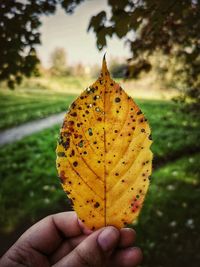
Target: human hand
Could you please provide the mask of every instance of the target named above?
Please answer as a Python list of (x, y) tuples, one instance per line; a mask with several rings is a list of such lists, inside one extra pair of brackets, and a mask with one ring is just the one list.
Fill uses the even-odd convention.
[(50, 266), (57, 267), (132, 267), (136, 266), (141, 262), (142, 256), (140, 249), (138, 248), (131, 247), (135, 239), (135, 231), (131, 229), (126, 228), (119, 230), (111, 226), (105, 227), (93, 232), (87, 229), (78, 218), (75, 212), (63, 212), (45, 218), (28, 229), (6, 253), (0, 260), (0, 267), (48, 267)]

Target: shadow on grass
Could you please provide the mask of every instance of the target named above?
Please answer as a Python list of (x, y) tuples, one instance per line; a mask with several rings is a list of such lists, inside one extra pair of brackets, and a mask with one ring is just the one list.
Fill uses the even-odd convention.
[(197, 147), (183, 147), (176, 151), (172, 151), (172, 153), (168, 153), (168, 154), (162, 156), (158, 156), (153, 159), (153, 169), (155, 170), (173, 162), (179, 159), (180, 159), (180, 155), (182, 157), (191, 157), (197, 153), (200, 152), (200, 147), (196, 146)]

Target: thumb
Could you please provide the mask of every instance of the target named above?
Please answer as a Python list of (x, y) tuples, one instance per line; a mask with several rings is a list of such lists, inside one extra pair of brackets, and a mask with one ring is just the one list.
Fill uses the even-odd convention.
[(69, 254), (57, 263), (54, 267), (62, 267), (66, 266), (71, 267), (84, 267), (88, 266), (93, 267), (104, 267), (110, 255), (117, 245), (119, 240), (120, 235), (119, 231), (115, 228), (111, 226), (108, 226), (93, 233), (89, 236), (82, 242)]

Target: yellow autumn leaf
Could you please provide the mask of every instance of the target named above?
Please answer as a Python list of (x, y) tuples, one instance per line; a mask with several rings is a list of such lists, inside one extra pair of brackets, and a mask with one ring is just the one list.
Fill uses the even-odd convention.
[(74, 209), (85, 224), (92, 229), (96, 229), (108, 225), (112, 225), (120, 228), (129, 223), (133, 222), (139, 214), (149, 185), (149, 179), (152, 169), (152, 153), (150, 149), (151, 142), (150, 128), (148, 123), (141, 110), (119, 85), (112, 80), (108, 71), (104, 56), (101, 74), (97, 81), (83, 92), (72, 104), (65, 117), (57, 147), (57, 167), (60, 179), (64, 190), (72, 201)]

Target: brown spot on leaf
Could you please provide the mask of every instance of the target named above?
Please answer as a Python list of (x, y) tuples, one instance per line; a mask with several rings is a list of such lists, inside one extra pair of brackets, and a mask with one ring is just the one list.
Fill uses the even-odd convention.
[(137, 113), (137, 115), (141, 115), (142, 113), (142, 111), (140, 109)]
[(116, 103), (118, 103), (122, 100), (118, 97), (116, 97), (115, 100)]
[(94, 204), (94, 208), (98, 208), (100, 206), (99, 202), (97, 202)]
[(70, 116), (76, 117), (78, 115), (76, 114), (78, 113), (74, 112), (70, 114), (72, 115)]
[(74, 161), (73, 164), (74, 167), (77, 167), (78, 163), (77, 161)]

